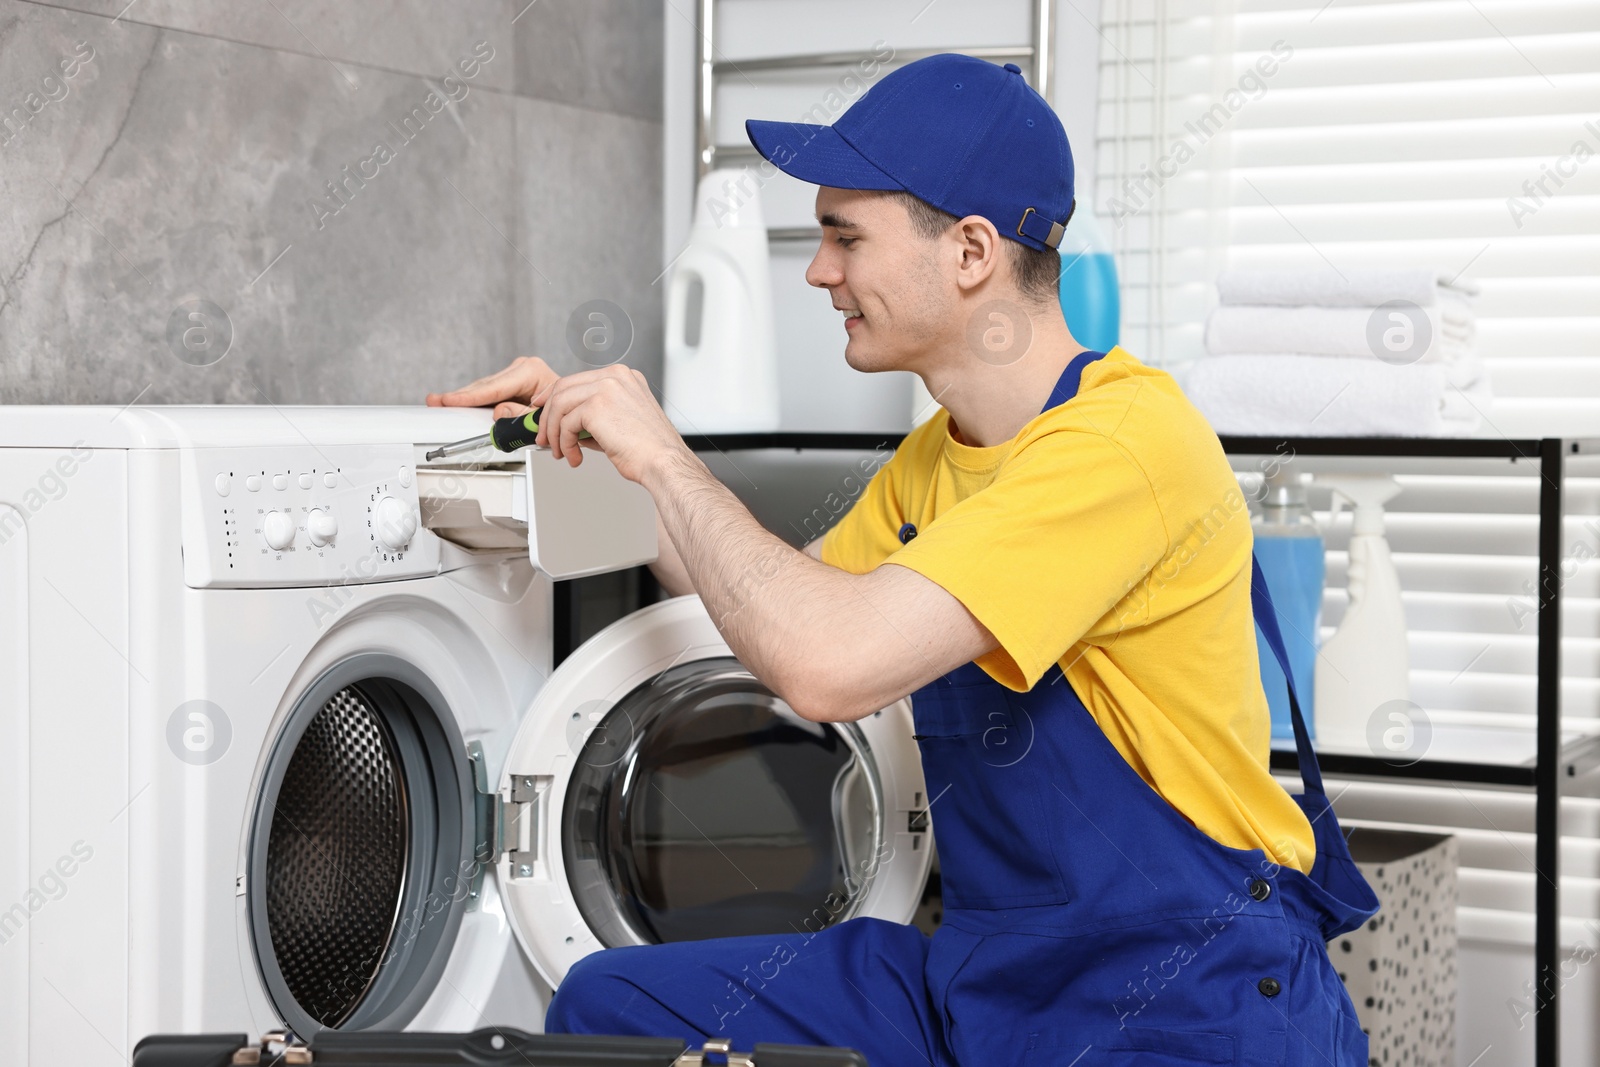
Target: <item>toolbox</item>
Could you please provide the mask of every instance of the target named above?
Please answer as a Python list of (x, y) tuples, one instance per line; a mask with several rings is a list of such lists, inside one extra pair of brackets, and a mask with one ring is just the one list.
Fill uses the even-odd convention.
[(322, 1030), (306, 1044), (283, 1032), (264, 1034), (259, 1042), (250, 1042), (245, 1034), (153, 1035), (137, 1043), (130, 1067), (290, 1067), (297, 1064), (318, 1067), (588, 1067), (867, 1067), (865, 1058), (851, 1049), (757, 1043), (751, 1052), (733, 1051), (725, 1038), (708, 1041), (703, 1048), (691, 1049), (680, 1039), (578, 1035), (535, 1035), (508, 1028), (487, 1028), (468, 1033), (395, 1032)]

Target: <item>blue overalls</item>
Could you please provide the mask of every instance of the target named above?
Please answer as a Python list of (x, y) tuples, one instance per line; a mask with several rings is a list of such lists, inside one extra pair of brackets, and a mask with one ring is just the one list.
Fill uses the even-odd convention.
[[(1056, 665), (1027, 693), (1013, 693), (970, 662), (913, 693), (913, 711), (942, 869), (944, 920), (931, 939), (912, 927), (862, 917), (813, 933), (744, 937), (605, 950), (580, 961), (557, 991), (545, 1024), (550, 1031), (732, 1038), (735, 1049), (761, 1042), (844, 1045), (861, 1050), (874, 1067), (898, 1064), (979, 1067), (1147, 1067), (1210, 1064), (1364, 1067), (1368, 1044), (1324, 946), (1376, 913), (1377, 901), (1352, 861), (1330, 805), (1292, 686), (1291, 703), (1305, 793), (1295, 798), (1312, 823), (1317, 855), (1310, 875), (1273, 863), (1263, 850), (1228, 848), (1197, 829), (1147, 784), (1109, 741)], [(1287, 658), (1259, 566), (1251, 576), (1255, 614), (1280, 664)], [(1074, 397), (1083, 368), (1102, 353), (1089, 352), (1067, 366), (1045, 409)]]

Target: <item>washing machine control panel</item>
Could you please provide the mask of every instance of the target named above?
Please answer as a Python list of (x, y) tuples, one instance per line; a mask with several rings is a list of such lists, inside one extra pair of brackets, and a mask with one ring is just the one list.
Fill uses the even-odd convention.
[(183, 453), (183, 548), (186, 585), (197, 588), (246, 588), (359, 584), (437, 574), (440, 563), (439, 538), (421, 526), (411, 445), (307, 446), (185, 449)]

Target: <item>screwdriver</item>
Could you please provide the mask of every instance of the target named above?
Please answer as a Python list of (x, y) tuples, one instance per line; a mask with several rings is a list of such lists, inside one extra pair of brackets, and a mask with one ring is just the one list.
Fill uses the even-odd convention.
[[(431, 460), (453, 456), (491, 446), (503, 452), (511, 452), (534, 444), (539, 430), (538, 420), (542, 410), (541, 406), (521, 415), (507, 417), (495, 421), (489, 433), (442, 446), (426, 453), (425, 460)], [(579, 433), (580, 439), (593, 439), (586, 429)]]

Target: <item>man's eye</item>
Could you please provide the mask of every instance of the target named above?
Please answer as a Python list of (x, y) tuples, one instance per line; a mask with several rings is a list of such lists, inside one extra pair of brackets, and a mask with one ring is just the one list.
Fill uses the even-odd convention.
[(853, 237), (846, 237), (841, 235), (836, 238), (837, 243), (848, 248), (858, 239)]

